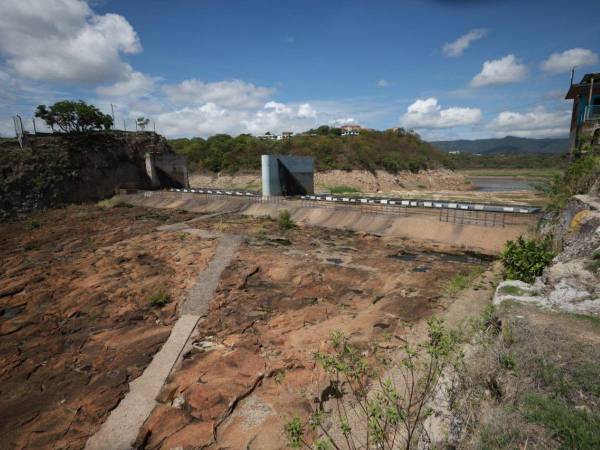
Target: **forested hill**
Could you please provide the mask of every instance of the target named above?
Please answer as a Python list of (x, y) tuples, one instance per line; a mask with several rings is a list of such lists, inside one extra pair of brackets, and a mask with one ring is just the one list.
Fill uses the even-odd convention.
[(390, 172), (405, 170), (417, 171), (421, 169), (431, 169), (447, 166), (449, 160), (448, 156), (423, 141), (415, 134), (402, 131), (365, 131), (357, 136), (340, 136), (338, 128), (321, 127), (306, 134), (300, 134), (281, 141), (263, 140), (250, 135), (240, 135), (236, 137), (220, 134), (208, 138), (174, 139), (169, 142), (175, 151), (187, 155), (191, 170), (199, 170), (235, 172), (242, 170), (260, 170), (260, 155), (265, 154), (292, 154), (314, 156), (317, 170), (344, 169), (386, 170)]
[(511, 136), (504, 137), (506, 138), (492, 139), (464, 140), (446, 141), (435, 141), (429, 142), (435, 147), (445, 152), (454, 151), (459, 151), (465, 153), (492, 154), (536, 153), (564, 153), (568, 151), (569, 142), (568, 138), (547, 138), (543, 139), (523, 138)]

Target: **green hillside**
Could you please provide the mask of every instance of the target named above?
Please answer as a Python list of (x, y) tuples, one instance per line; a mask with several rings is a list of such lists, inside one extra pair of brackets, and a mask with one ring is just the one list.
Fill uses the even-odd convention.
[(537, 139), (508, 136), (507, 137), (498, 139), (458, 140), (450, 141), (435, 141), (429, 142), (435, 147), (445, 152), (454, 151), (459, 151), (463, 153), (498, 154), (533, 153), (560, 154), (568, 151), (569, 140), (566, 138), (553, 138)]
[(264, 140), (248, 135), (231, 136), (223, 134), (213, 136), (209, 138), (174, 139), (169, 142), (175, 151), (187, 155), (191, 170), (199, 170), (235, 172), (242, 170), (260, 170), (260, 155), (265, 154), (292, 154), (314, 156), (317, 170), (342, 169), (386, 170), (392, 172), (403, 170), (417, 171), (421, 169), (439, 168), (449, 164), (449, 157), (422, 140), (416, 134), (402, 131), (375, 131), (363, 132), (358, 136), (340, 136), (339, 129), (325, 126), (281, 141)]

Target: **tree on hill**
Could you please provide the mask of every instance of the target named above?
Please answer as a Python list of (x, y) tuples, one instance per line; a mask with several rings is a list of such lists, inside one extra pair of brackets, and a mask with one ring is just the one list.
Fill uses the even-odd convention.
[(43, 104), (38, 106), (35, 113), (35, 116), (45, 121), (48, 126), (54, 131), (56, 127), (63, 132), (67, 133), (78, 132), (83, 132), (93, 130), (109, 130), (113, 125), (113, 120), (110, 115), (102, 113), (98, 108), (83, 101), (71, 101), (65, 100), (60, 101), (49, 107)]

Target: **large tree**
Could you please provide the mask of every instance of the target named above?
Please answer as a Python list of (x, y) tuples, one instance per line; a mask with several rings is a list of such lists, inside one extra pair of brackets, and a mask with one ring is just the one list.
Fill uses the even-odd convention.
[(113, 120), (110, 115), (102, 113), (98, 108), (83, 101), (71, 101), (66, 100), (60, 101), (49, 107), (45, 105), (38, 105), (35, 116), (44, 120), (49, 127), (54, 131), (56, 126), (65, 133), (77, 132), (81, 132), (93, 130), (110, 129), (113, 125)]

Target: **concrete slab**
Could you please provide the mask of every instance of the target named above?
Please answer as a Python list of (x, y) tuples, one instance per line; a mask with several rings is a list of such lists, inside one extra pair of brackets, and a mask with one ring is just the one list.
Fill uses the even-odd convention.
[(88, 439), (85, 450), (130, 450), (137, 436), (138, 431), (155, 406), (157, 396), (185, 344), (200, 318), (199, 316), (187, 314), (181, 317), (175, 324), (167, 341), (153, 359), (142, 375), (130, 383), (130, 390), (126, 396), (112, 412), (99, 431)]
[[(113, 411), (97, 433), (90, 437), (85, 446), (85, 450), (127, 450), (131, 449), (141, 427), (156, 405), (156, 398), (171, 371), (176, 364), (198, 322), (206, 313), (210, 302), (218, 285), (222, 272), (230, 262), (241, 242), (240, 236), (222, 235), (214, 255), (207, 268), (199, 275), (195, 284), (190, 291), (181, 311), (182, 315), (175, 324), (168, 339), (141, 376), (130, 383), (130, 389), (126, 396)], [(217, 236), (212, 233), (192, 228), (183, 224), (176, 224), (161, 228), (164, 230), (188, 232), (202, 237), (213, 238)]]

